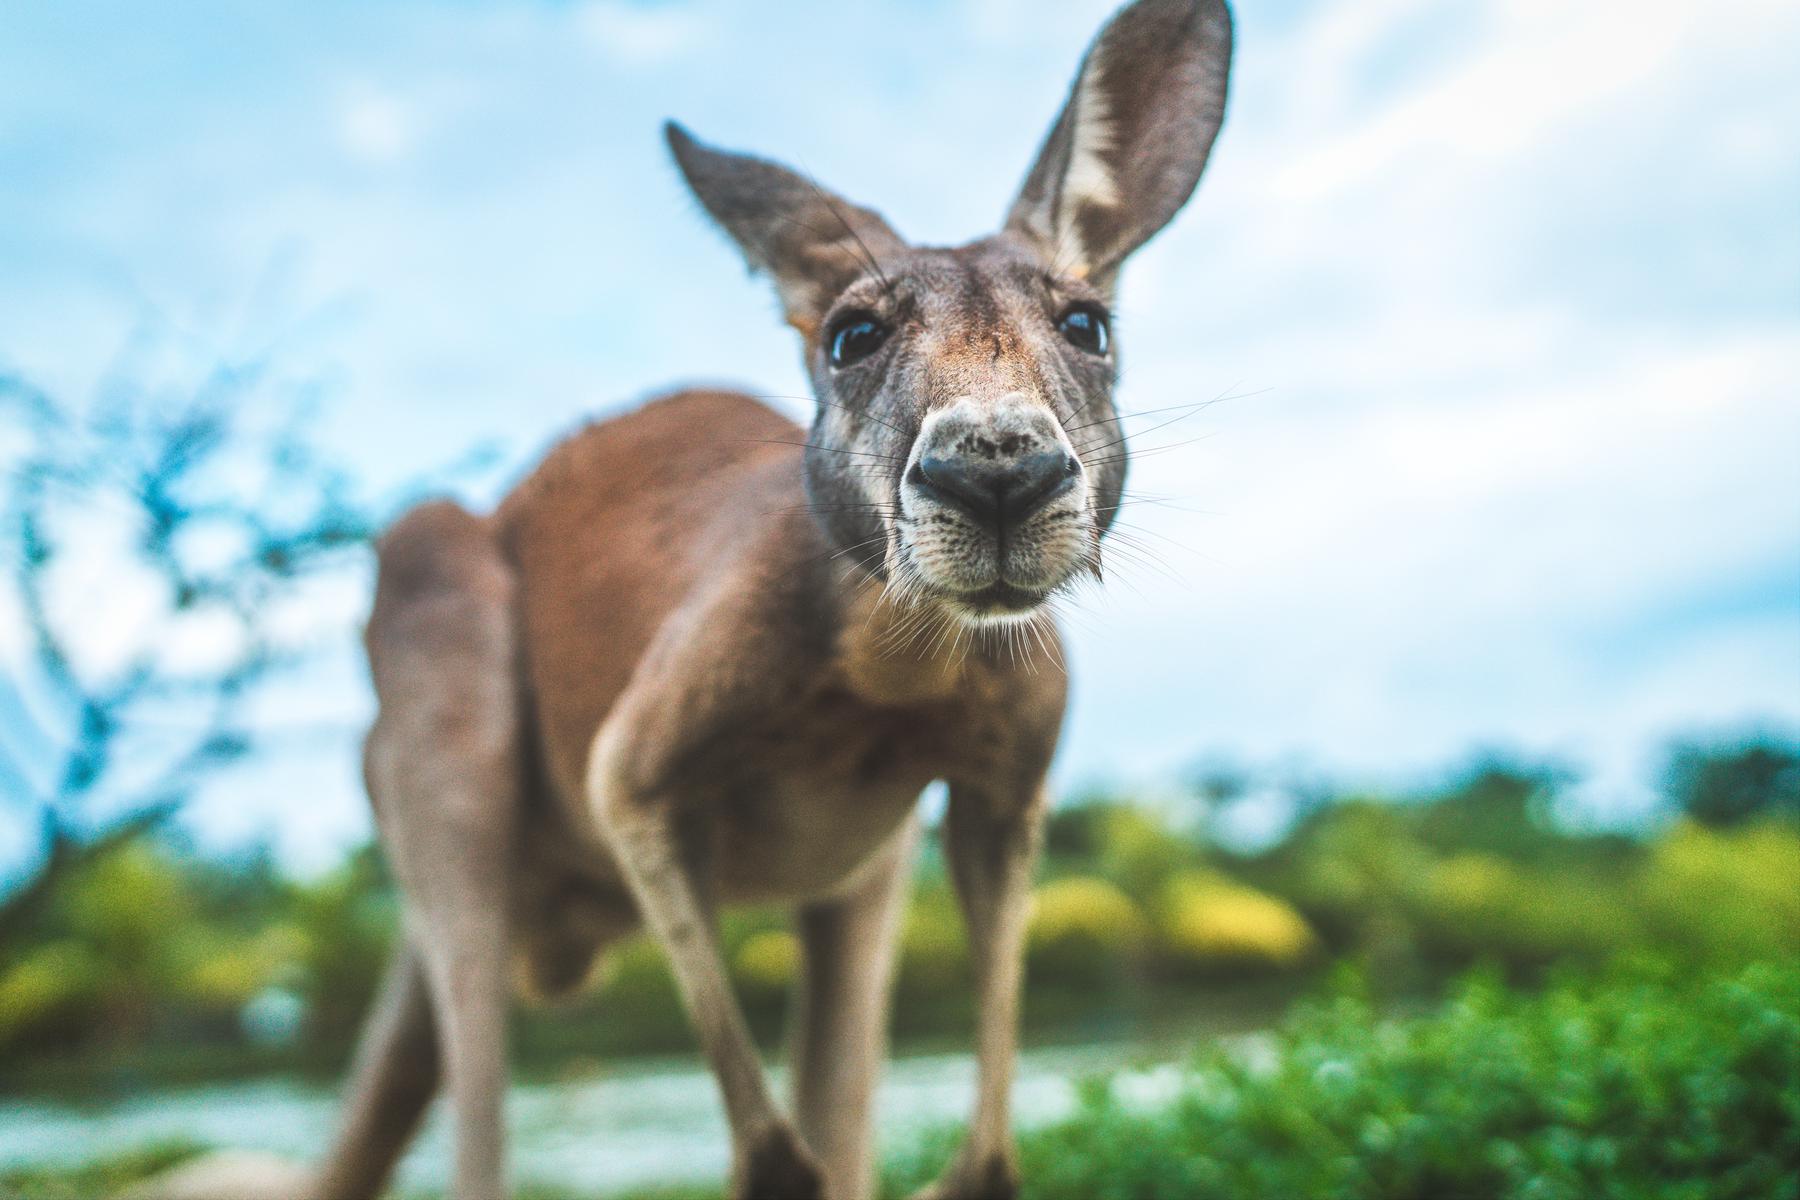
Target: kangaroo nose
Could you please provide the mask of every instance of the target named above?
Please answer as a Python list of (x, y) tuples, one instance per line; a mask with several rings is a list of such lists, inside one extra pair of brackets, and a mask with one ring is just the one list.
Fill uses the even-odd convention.
[(1063, 448), (1057, 447), (1002, 461), (978, 457), (925, 455), (918, 461), (913, 482), (996, 533), (1025, 521), (1055, 497), (1072, 487), (1079, 469), (1076, 460)]

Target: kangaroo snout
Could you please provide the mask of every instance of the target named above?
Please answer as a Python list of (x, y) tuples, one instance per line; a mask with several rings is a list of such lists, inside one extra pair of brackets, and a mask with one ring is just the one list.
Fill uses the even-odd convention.
[(960, 399), (928, 416), (913, 449), (902, 485), (905, 538), (911, 561), (930, 583), (958, 596), (974, 612), (1030, 610), (1077, 568), (1087, 548), (1085, 471), (1046, 404), (1017, 392), (994, 400)]
[(1046, 408), (1016, 393), (988, 406), (964, 399), (926, 420), (905, 481), (918, 497), (954, 510), (1000, 540), (1080, 485), (1081, 467)]
[(1023, 523), (1059, 495), (1073, 489), (1080, 467), (1073, 456), (1059, 447), (1008, 459), (925, 453), (914, 466), (910, 478), (914, 486), (935, 495), (938, 500), (959, 510), (1003, 540), (1009, 527)]

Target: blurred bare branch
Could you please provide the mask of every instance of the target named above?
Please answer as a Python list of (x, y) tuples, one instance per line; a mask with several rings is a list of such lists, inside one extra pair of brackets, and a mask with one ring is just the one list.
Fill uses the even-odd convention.
[(253, 693), (279, 673), (306, 660), (319, 645), (294, 629), (294, 607), (306, 608), (309, 588), (343, 568), (372, 532), (372, 513), (309, 438), (310, 397), (273, 387), (252, 364), (221, 368), (184, 394), (168, 395), (112, 381), (85, 407), (63, 403), (18, 375), (0, 374), (0, 809), (42, 831), (36, 865), (0, 899), (0, 945), (40, 907), (59, 878), (95, 854), (163, 825), (209, 775), (247, 755), (266, 733), (249, 718)]

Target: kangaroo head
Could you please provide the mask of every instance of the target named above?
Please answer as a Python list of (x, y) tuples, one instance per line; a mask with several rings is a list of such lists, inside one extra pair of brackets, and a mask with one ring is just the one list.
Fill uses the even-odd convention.
[(800, 332), (818, 406), (804, 460), (808, 495), (831, 541), (897, 590), (973, 622), (1025, 618), (1086, 569), (1098, 575), (1100, 542), (1120, 501), (1127, 455), (1111, 397), (1119, 363), (1109, 308), (1122, 262), (1172, 218), (1194, 190), (1223, 117), (1231, 43), (1231, 20), (1223, 0), (1136, 0), (1101, 29), (1000, 233), (954, 248), (912, 247), (879, 216), (770, 161), (705, 147), (672, 122), (666, 132), (679, 166), (705, 208), (777, 287), (788, 321)]

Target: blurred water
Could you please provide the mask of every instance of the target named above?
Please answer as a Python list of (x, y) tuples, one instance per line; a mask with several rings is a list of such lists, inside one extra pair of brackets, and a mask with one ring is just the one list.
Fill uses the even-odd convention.
[[(604, 1192), (657, 1183), (701, 1182), (723, 1178), (728, 1168), (726, 1132), (711, 1077), (689, 1061), (659, 1061), (599, 1069), (560, 1081), (516, 1084), (508, 1097), (513, 1176), (516, 1180)], [(299, 1158), (315, 1157), (330, 1136), (337, 1116), (333, 1090), (286, 1081), (266, 1081), (165, 1092), (99, 1105), (0, 1100), (0, 1166), (73, 1164), (149, 1142), (179, 1138), (212, 1145), (277, 1152)], [(884, 1146), (903, 1143), (924, 1128), (962, 1119), (973, 1101), (974, 1063), (968, 1054), (909, 1056), (891, 1062), (878, 1097), (879, 1136)], [(1144, 1063), (1142, 1048), (1123, 1044), (1035, 1049), (1023, 1054), (1015, 1094), (1016, 1117), (1023, 1126), (1053, 1120), (1072, 1109), (1075, 1084), (1087, 1074)], [(436, 1108), (400, 1170), (401, 1183), (409, 1187), (442, 1187), (449, 1163), (444, 1113)]]

